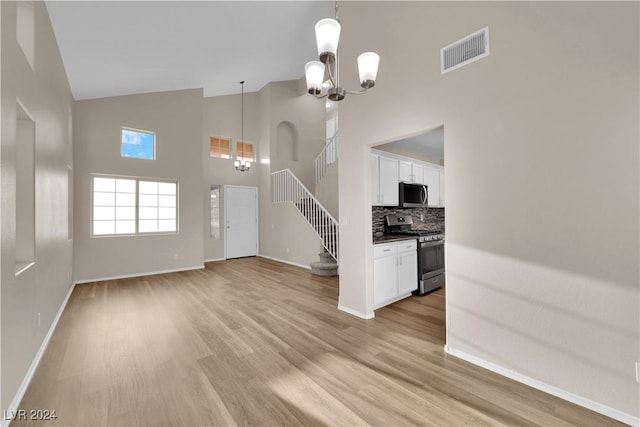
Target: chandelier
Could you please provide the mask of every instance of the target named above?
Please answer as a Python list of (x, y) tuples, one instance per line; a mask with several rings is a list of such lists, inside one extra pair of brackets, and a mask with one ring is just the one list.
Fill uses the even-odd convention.
[[(340, 101), (348, 94), (360, 94), (375, 86), (380, 56), (373, 52), (365, 52), (358, 56), (357, 60), (361, 90), (355, 91), (346, 90), (339, 85), (339, 76), (337, 52), (341, 28), (337, 15), (337, 0), (336, 2), (336, 19), (326, 18), (317, 22), (315, 26), (316, 39), (319, 61), (308, 62), (305, 66), (305, 74), (308, 93), (318, 98), (328, 97), (332, 101)], [(323, 94), (322, 89), (328, 87), (327, 93)], [(325, 82), (325, 72), (328, 76), (328, 81)]]
[(237, 171), (244, 172), (250, 170), (251, 165), (250, 161), (245, 160), (244, 155), (244, 149), (245, 143), (243, 134), (244, 124), (244, 90), (244, 86), (245, 80), (240, 82), (242, 88), (241, 95), (241, 148), (241, 156), (234, 161), (234, 166)]

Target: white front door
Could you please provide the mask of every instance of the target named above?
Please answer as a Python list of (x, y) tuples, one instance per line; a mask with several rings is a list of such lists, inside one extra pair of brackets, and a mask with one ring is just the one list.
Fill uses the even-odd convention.
[(226, 258), (234, 258), (252, 256), (257, 256), (257, 188), (253, 187), (225, 186), (224, 189), (225, 235), (225, 240)]

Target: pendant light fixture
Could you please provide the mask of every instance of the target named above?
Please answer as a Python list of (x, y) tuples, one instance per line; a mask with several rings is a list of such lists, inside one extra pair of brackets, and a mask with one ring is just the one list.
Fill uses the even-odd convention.
[[(341, 101), (347, 94), (360, 94), (375, 86), (380, 57), (377, 53), (371, 52), (362, 53), (357, 59), (361, 90), (355, 91), (346, 90), (339, 85), (339, 75), (337, 53), (341, 28), (338, 18), (338, 5), (335, 1), (335, 19), (328, 18), (318, 21), (315, 26), (316, 39), (319, 61), (308, 62), (305, 66), (305, 74), (308, 93), (318, 98), (328, 97), (331, 101)], [(325, 77), (325, 73), (328, 74), (328, 91), (322, 95), (323, 84)]]
[(251, 162), (244, 159), (244, 148), (245, 144), (243, 131), (244, 129), (244, 85), (245, 81), (240, 81), (241, 87), (241, 138), (240, 142), (241, 146), (241, 155), (239, 159), (237, 158), (234, 163), (234, 166), (237, 171), (244, 172), (250, 170)]

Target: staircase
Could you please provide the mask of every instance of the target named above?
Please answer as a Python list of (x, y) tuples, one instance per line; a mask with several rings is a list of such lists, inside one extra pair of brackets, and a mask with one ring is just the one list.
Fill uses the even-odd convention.
[(338, 245), (338, 223), (331, 215), (289, 169), (271, 173), (272, 203), (292, 203), (307, 222), (314, 230), (321, 241), (326, 252), (320, 253), (320, 262), (311, 263), (312, 273), (328, 276), (337, 274)]
[(327, 139), (326, 143), (322, 151), (318, 155), (315, 160), (316, 184), (320, 182), (330, 168), (334, 166), (337, 160), (337, 151), (338, 135), (336, 132), (332, 137)]
[(336, 261), (331, 254), (325, 251), (319, 254), (320, 261), (310, 263), (311, 271), (314, 274), (321, 276), (333, 276), (338, 275), (338, 265)]

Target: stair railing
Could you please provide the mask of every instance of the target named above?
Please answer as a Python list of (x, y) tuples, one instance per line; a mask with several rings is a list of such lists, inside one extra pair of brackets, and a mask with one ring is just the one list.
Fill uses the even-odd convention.
[(338, 261), (338, 223), (332, 216), (294, 174), (288, 169), (271, 173), (271, 185), (272, 201), (275, 203), (284, 203), (289, 202), (293, 204), (308, 223), (314, 230), (322, 242), (325, 249)]
[(336, 132), (332, 137), (328, 138), (324, 147), (315, 160), (316, 184), (320, 182), (327, 172), (327, 170), (333, 166), (336, 162), (337, 158), (337, 153), (338, 135)]

